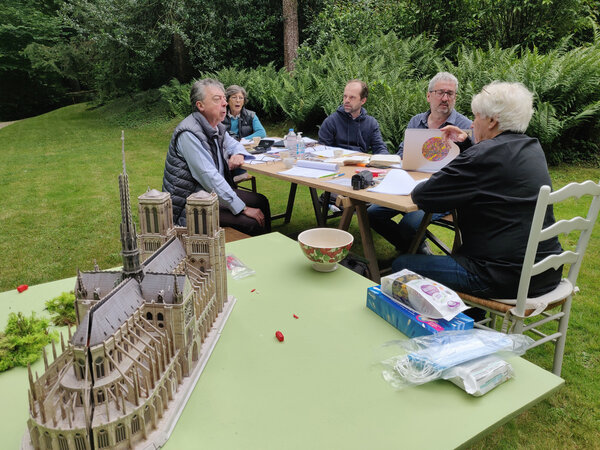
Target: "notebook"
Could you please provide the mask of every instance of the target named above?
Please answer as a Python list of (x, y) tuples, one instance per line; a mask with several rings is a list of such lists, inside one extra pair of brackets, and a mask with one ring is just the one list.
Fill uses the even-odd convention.
[(459, 153), (458, 147), (452, 142), (448, 143), (444, 142), (441, 137), (441, 131), (438, 129), (411, 129), (405, 131), (402, 165), (402, 169), (424, 172), (436, 172), (453, 160)]

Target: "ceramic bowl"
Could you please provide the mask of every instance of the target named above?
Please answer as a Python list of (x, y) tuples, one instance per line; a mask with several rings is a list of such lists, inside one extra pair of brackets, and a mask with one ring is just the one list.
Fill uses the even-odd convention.
[(354, 237), (349, 233), (342, 230), (331, 228), (317, 228), (308, 230), (299, 233), (298, 241), (303, 252), (309, 260), (313, 262), (313, 269), (322, 272), (330, 272), (336, 270), (338, 262), (345, 258), (353, 243)]

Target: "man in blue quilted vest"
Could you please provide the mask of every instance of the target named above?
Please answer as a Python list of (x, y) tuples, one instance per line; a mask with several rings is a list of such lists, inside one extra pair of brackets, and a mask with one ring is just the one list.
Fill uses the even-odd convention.
[(174, 130), (166, 157), (162, 190), (171, 194), (173, 205), (174, 224), (181, 226), (186, 226), (186, 214), (185, 205), (187, 197), (192, 193), (202, 190), (216, 193), (219, 199), (220, 209), (219, 217), (221, 227), (231, 227), (252, 236), (270, 232), (270, 210), (267, 198), (260, 194), (237, 189), (233, 181), (231, 171), (242, 166), (246, 152), (242, 145), (230, 136), (221, 122), (225, 118), (227, 104), (223, 85), (214, 79), (203, 79), (194, 83), (191, 90), (190, 99), (193, 112), (182, 121)]

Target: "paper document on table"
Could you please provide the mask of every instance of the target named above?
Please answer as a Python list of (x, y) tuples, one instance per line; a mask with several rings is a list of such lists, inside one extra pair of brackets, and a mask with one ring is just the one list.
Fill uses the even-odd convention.
[(250, 145), (253, 144), (253, 140), (251, 139), (241, 138), (239, 142), (244, 146)]
[(401, 163), (401, 159), (399, 155), (393, 154), (395, 155), (389, 154), (375, 154), (370, 157), (369, 165), (373, 167), (385, 167), (383, 168), (391, 167), (396, 164)]
[(330, 179), (332, 180), (326, 178), (325, 181), (329, 182), (330, 183), (340, 185), (340, 186), (351, 187), (351, 178), (338, 178)]
[(335, 174), (338, 170), (339, 166), (335, 164), (313, 161), (299, 160), (293, 168), (283, 171), (278, 173), (293, 176), (301, 176), (311, 178), (319, 178)]
[(399, 169), (391, 169), (382, 181), (376, 186), (367, 190), (370, 191), (380, 193), (400, 195), (409, 195), (416, 185), (426, 180), (415, 181), (406, 171)]
[(332, 174), (336, 172), (334, 172), (311, 168), (294, 166), (290, 169), (282, 171), (278, 173), (291, 176), (300, 176), (310, 178), (320, 178), (328, 174)]
[(275, 161), (280, 159), (278, 157), (274, 157), (267, 154), (257, 154), (259, 155), (255, 155), (253, 160), (249, 160), (245, 161), (245, 164), (249, 164), (252, 165), (257, 164), (261, 164)]
[(312, 155), (324, 158), (334, 158), (334, 150), (342, 150), (342, 155), (345, 156), (352, 154), (357, 153), (357, 152), (351, 150), (343, 149), (339, 147), (330, 146), (326, 146), (321, 144), (318, 144), (312, 148)]

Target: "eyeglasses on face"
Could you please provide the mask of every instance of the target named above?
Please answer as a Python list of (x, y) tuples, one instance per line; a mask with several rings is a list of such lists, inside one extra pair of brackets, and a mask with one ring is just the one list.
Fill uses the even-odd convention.
[(437, 90), (430, 90), (429, 92), (434, 94), (439, 98), (443, 98), (445, 94), (446, 95), (451, 99), (455, 97), (457, 92), (453, 91), (446, 90), (440, 89)]
[(229, 98), (232, 99), (235, 101), (241, 101), (245, 100), (244, 96), (242, 95), (234, 95)]

